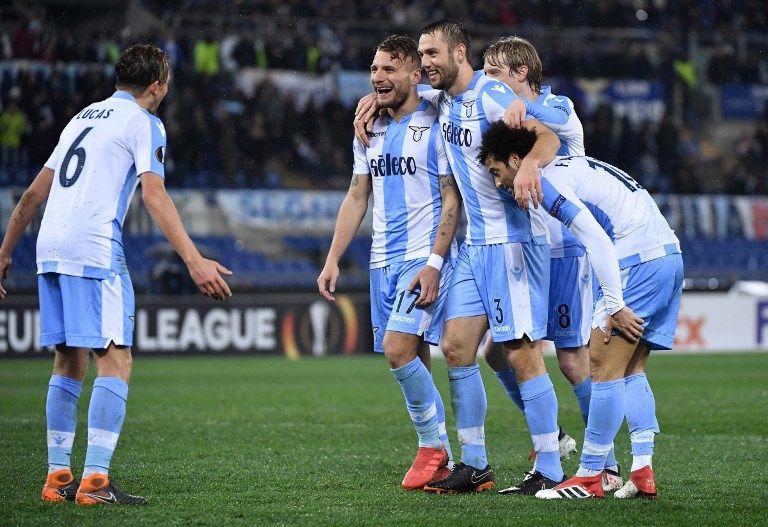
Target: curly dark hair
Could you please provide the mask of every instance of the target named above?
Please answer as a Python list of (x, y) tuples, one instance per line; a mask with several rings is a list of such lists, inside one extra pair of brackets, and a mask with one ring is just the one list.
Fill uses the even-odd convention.
[(376, 47), (376, 51), (381, 51), (389, 53), (393, 57), (403, 61), (410, 61), (420, 68), (421, 60), (418, 51), (418, 45), (415, 40), (407, 36), (397, 34), (393, 34), (388, 36)]
[(523, 128), (509, 128), (503, 120), (498, 120), (492, 124), (482, 135), (482, 139), (477, 159), (480, 164), (484, 164), (490, 158), (506, 163), (511, 155), (515, 154), (522, 158), (526, 156), (531, 150), (536, 142), (537, 134), (535, 130), (530, 130)]
[(169, 81), (170, 69), (169, 58), (165, 51), (151, 44), (136, 44), (128, 48), (122, 53), (115, 66), (116, 85), (135, 91), (141, 92), (156, 80), (162, 83)]

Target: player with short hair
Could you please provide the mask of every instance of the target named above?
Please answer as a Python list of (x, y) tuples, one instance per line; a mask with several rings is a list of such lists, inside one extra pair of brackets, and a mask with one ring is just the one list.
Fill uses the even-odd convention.
[(367, 211), (369, 196), (373, 193), (373, 238), (370, 263), (371, 309), (375, 351), (384, 353), (401, 388), (419, 440), (418, 452), (401, 485), (407, 489), (421, 489), (427, 482), (447, 476), (450, 451), (445, 425), (445, 412), (442, 400), (430, 373), (429, 344), (439, 344), (443, 329), (445, 303), (455, 255), (455, 237), (460, 211), (460, 198), (446, 159), (435, 108), (417, 95), (416, 86), (420, 78), (420, 62), (416, 42), (405, 36), (391, 35), (378, 45), (371, 66), (371, 82), (380, 106), (387, 111), (375, 121), (368, 147), (356, 139), (353, 144), (354, 166), (352, 181), (339, 213), (333, 238), (324, 267), (317, 280), (320, 293), (332, 302), (339, 273), (338, 262), (357, 231)]
[[(652, 349), (671, 349), (682, 292), (683, 265), (679, 242), (648, 192), (625, 172), (604, 162), (585, 156), (557, 157), (542, 170), (542, 182), (545, 207), (585, 245), (601, 287), (592, 324), (593, 330), (589, 346), (593, 386), (581, 463), (576, 476), (551, 489), (539, 490), (535, 496), (548, 499), (603, 496), (602, 474), (606, 458), (625, 415), (631, 435), (633, 463), (629, 481), (614, 495), (619, 498), (656, 496), (656, 489), (651, 460), (654, 433), (658, 433), (653, 396), (644, 373), (645, 364)], [(488, 167), (499, 188), (511, 188), (522, 158), (530, 149), (537, 137), (531, 131), (510, 129), (502, 122), (496, 122), (486, 131), (478, 159)], [(617, 330), (621, 337), (611, 338), (612, 330)]]
[[(550, 279), (547, 339), (554, 342), (560, 370), (570, 383), (578, 401), (585, 424), (587, 420), (591, 390), (588, 348), (594, 299), (592, 272), (584, 247), (565, 226), (550, 215), (545, 215), (551, 242)], [(512, 36), (498, 39), (484, 52), (484, 72), (488, 76), (506, 83), (543, 124), (555, 132), (562, 143), (558, 155), (585, 155), (583, 128), (569, 97), (553, 95), (549, 86), (542, 86), (542, 63), (534, 46), (523, 38)], [(485, 358), (512, 401), (523, 411), (523, 405), (517, 380), (501, 347), (488, 340), (485, 350)], [(507, 494), (532, 494), (541, 489), (541, 476), (534, 466), (521, 483), (499, 492)], [(607, 459), (604, 485), (606, 491), (615, 490), (623, 486), (613, 448)], [(561, 458), (567, 458), (570, 453), (576, 451), (576, 441), (560, 429), (559, 440)]]
[[(75, 115), (63, 130), (56, 148), (18, 203), (11, 216), (0, 251), (0, 276), (5, 280), (10, 269), (13, 250), (40, 206), (47, 201), (37, 241), (37, 266), (40, 307), (40, 345), (56, 347), (53, 374), (50, 380), (46, 405), (49, 471), (41, 499), (52, 502), (76, 500), (78, 504), (145, 504), (147, 499), (122, 492), (110, 479), (109, 467), (124, 421), (132, 361), (131, 352), (134, 323), (134, 295), (122, 243), (122, 226), (134, 191), (141, 182), (143, 201), (161, 231), (180, 255), (201, 293), (220, 300), (232, 295), (221, 274), (233, 274), (217, 262), (203, 258), (184, 229), (174, 205), (164, 188), (165, 128), (155, 112), (168, 91), (171, 74), (167, 54), (154, 46), (140, 43), (124, 51), (115, 66), (116, 92), (108, 99), (91, 104)], [(78, 400), (92, 350), (97, 373), (88, 411), (88, 443), (82, 481), (73, 478), (70, 461), (76, 426)], [(7, 293), (0, 285), (0, 299)]]
[[(473, 71), (469, 58), (470, 37), (461, 23), (440, 21), (427, 25), (421, 32), (419, 51), (430, 85), (441, 91), (433, 101), (439, 110), (441, 130), (449, 162), (460, 189), (468, 222), (466, 237), (458, 258), (448, 296), (445, 334), (442, 347), (448, 363), (453, 406), (462, 450), (462, 459), (448, 478), (428, 484), (424, 490), (440, 493), (481, 491), (494, 487), (494, 475), (486, 456), (484, 426), (487, 403), (476, 357), (481, 338), (490, 326), (492, 338), (504, 345), (519, 381), (526, 405), (525, 414), (539, 460), (539, 468), (555, 485), (564, 479), (558, 452), (557, 403), (553, 387), (544, 367), (540, 339), (546, 334), (546, 307), (549, 278), (549, 241), (542, 211), (538, 210), (538, 168), (553, 158), (559, 147), (557, 136), (533, 119), (525, 120), (525, 126), (542, 128), (541, 136), (525, 162), (514, 198), (495, 189), (488, 172), (475, 158), (482, 130), (504, 114), (505, 109), (518, 98), (506, 85)], [(535, 207), (528, 209), (531, 198)]]

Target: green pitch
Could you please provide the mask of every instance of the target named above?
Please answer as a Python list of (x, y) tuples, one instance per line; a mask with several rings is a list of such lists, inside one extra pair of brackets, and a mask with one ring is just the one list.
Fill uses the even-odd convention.
[[(607, 499), (544, 503), (533, 498), (502, 496), (493, 491), (477, 495), (441, 496), (400, 490), (399, 483), (414, 454), (417, 442), (398, 388), (381, 356), (297, 361), (257, 358), (139, 358), (135, 361), (126, 421), (112, 465), (112, 475), (123, 490), (147, 496), (149, 507), (81, 508), (71, 503), (60, 505), (42, 503), (39, 498), (46, 468), (44, 397), (52, 363), (44, 360), (3, 361), (0, 365), (0, 525), (356, 525), (425, 525), (429, 526), (494, 525), (764, 525), (768, 512), (768, 354), (659, 356), (652, 358), (649, 371), (663, 433), (657, 437), (655, 464), (660, 497), (657, 501)], [(517, 482), (529, 465), (530, 440), (522, 417), (505, 396), (500, 385), (483, 364), (489, 407), (486, 429), (490, 463), (496, 470), (498, 488)], [(552, 373), (558, 392), (561, 425), (582, 444), (583, 428), (576, 401), (561, 374)], [(85, 447), (87, 405), (93, 376), (86, 377), (73, 460), (76, 476), (81, 473)], [(623, 466), (630, 467), (627, 431), (623, 427), (617, 439), (617, 454)], [(444, 361), (435, 361), (436, 377), (445, 400), (449, 400)], [(564, 464), (568, 475), (575, 471), (578, 460), (574, 456)], [(449, 411), (454, 453), (459, 451)], [(550, 360), (547, 367), (554, 373), (557, 366)]]

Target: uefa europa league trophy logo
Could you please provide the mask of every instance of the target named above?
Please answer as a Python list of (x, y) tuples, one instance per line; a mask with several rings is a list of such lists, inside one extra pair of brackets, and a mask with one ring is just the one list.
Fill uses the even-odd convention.
[(313, 335), (312, 342), (312, 352), (314, 356), (319, 357), (326, 355), (328, 350), (327, 335), (327, 329), (330, 312), (330, 307), (325, 301), (317, 300), (308, 308)]

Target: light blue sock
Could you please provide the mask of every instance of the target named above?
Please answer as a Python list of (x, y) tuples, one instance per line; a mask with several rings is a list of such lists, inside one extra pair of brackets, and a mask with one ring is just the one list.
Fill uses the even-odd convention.
[(391, 370), (395, 378), (400, 385), (405, 398), (407, 408), (417, 433), (420, 447), (440, 447), (442, 443), (439, 436), (437, 410), (434, 398), (435, 391), (433, 378), (420, 359), (417, 357), (410, 362), (400, 367)]
[(448, 368), (453, 409), (462, 453), (461, 458), (462, 462), (477, 469), (483, 469), (488, 465), (485, 445), (484, 422), (487, 406), (487, 400), (478, 364), (468, 367), (458, 367)]
[(72, 378), (56, 375), (52, 375), (49, 382), (46, 404), (47, 432), (47, 437), (49, 472), (65, 468), (70, 468), (71, 453), (76, 430), (78, 401), (81, 391), (81, 382)]
[(438, 430), (440, 441), (442, 443), (448, 454), (449, 462), (453, 461), (452, 451), (450, 445), (450, 441), (447, 434), (445, 410), (443, 401), (439, 391), (435, 385), (433, 379), (434, 395), (434, 399), (437, 412)]
[(574, 394), (578, 401), (579, 407), (585, 424), (585, 426), (588, 420), (592, 382), (590, 376), (585, 379), (585, 380), (572, 386)]
[[(655, 409), (655, 399), (645, 374), (641, 373), (625, 377), (626, 395), (626, 416), (630, 435), (633, 458), (643, 456), (648, 461), (653, 454), (655, 434), (659, 433), (659, 429)], [(633, 470), (640, 467), (634, 467), (637, 463), (633, 462)]]
[(97, 377), (94, 382), (88, 414), (88, 443), (85, 462), (84, 477), (97, 472), (108, 474), (111, 459), (118, 440), (125, 416), (128, 391), (128, 386), (122, 379), (115, 377)]
[(524, 407), (524, 412), (533, 443), (533, 447), (536, 454), (536, 470), (555, 482), (563, 479), (563, 472), (560, 460), (558, 438), (559, 431), (557, 421), (558, 406), (554, 388), (549, 375), (545, 373), (520, 384), (520, 392)]
[(625, 391), (624, 378), (612, 381), (602, 382), (593, 382), (588, 420), (579, 471), (576, 475), (591, 475), (601, 472), (606, 465), (606, 459), (608, 454), (613, 447), (613, 441), (623, 421), (625, 412), (624, 405), (624, 395)]
[(513, 370), (510, 368), (498, 372), (494, 372), (507, 394), (514, 404), (519, 408), (521, 412), (524, 412), (524, 404), (520, 392), (520, 388)]
[[(574, 393), (578, 401), (584, 422), (587, 424), (588, 420), (592, 384), (590, 376), (580, 383), (572, 386)], [(617, 461), (615, 455), (615, 448), (612, 447), (606, 457), (605, 468), (618, 468)]]

